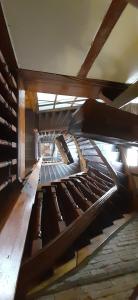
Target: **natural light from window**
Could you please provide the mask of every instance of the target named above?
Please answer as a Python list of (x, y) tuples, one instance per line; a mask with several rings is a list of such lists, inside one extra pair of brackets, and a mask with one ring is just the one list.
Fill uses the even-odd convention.
[(134, 147), (130, 147), (132, 148), (128, 148), (127, 151), (127, 158), (126, 156), (128, 166), (133, 167), (134, 167), (138, 166), (138, 148)]
[(85, 97), (78, 97), (66, 95), (60, 95), (45, 93), (39, 93), (41, 92), (37, 93), (38, 103), (39, 110), (40, 112), (52, 110), (58, 110), (63, 109), (74, 108), (80, 106), (85, 103), (85, 101), (88, 99)]

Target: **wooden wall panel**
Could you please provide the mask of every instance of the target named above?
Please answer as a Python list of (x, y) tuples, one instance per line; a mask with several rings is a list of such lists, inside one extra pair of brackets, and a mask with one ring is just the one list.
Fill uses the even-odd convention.
[(34, 163), (35, 163), (35, 133), (34, 129), (37, 128), (37, 114), (31, 109), (26, 108), (25, 113), (25, 169), (27, 174), (31, 169), (32, 168)]

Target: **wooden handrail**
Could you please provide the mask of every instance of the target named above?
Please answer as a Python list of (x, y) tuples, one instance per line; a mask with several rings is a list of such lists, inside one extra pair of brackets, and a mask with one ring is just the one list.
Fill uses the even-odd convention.
[(90, 139), (90, 141), (97, 153), (104, 163), (105, 164), (115, 183), (116, 185), (117, 183), (117, 174), (113, 167), (112, 166), (106, 158), (102, 153), (101, 151), (95, 142), (96, 141), (94, 141)]
[(89, 225), (95, 218), (99, 211), (102, 205), (114, 194), (117, 189), (117, 185), (115, 185), (93, 204), (83, 215), (79, 217), (67, 227), (67, 229), (63, 232), (46, 246), (35, 255), (27, 260), (21, 267), (19, 278), (18, 291), (18, 299), (22, 293), (22, 292), (26, 292), (42, 279), (43, 279), (46, 273), (54, 264), (58, 258), (62, 256), (62, 255), (75, 240)]
[(2, 229), (0, 236), (0, 300), (13, 300), (15, 295), (17, 280), (21, 262), (28, 228), (32, 208), (35, 198), (39, 178), (39, 174), (41, 166), (41, 158), (36, 164), (33, 169), (31, 175), (30, 175), (17, 200), (15, 205), (12, 210), (10, 215)]

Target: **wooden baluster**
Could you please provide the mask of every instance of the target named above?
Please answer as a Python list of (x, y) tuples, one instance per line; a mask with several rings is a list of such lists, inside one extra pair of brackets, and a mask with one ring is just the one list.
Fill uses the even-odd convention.
[(108, 187), (109, 185), (110, 189), (113, 185), (113, 182), (111, 182), (109, 181), (107, 175), (105, 178), (105, 175), (97, 170), (95, 168), (93, 173), (93, 168), (90, 167), (88, 173), (90, 176), (96, 176), (97, 181), (98, 180), (101, 180), (101, 182), (105, 182)]
[(86, 210), (92, 205), (90, 201), (85, 198), (83, 194), (80, 191), (71, 180), (67, 180), (66, 182), (67, 188), (68, 186), (69, 192), (70, 190), (72, 194), (75, 201), (82, 210), (84, 211)]
[(81, 215), (82, 215), (82, 211), (79, 208), (74, 201), (74, 200), (72, 196), (68, 190), (66, 186), (63, 182), (59, 182), (57, 185), (58, 197), (59, 197), (60, 205), (62, 208), (64, 218), (66, 225), (68, 225), (74, 221), (75, 219)]
[(61, 228), (59, 225), (59, 220), (57, 214), (57, 206), (55, 206), (55, 196), (53, 195), (51, 185), (43, 188), (44, 192), (43, 193), (42, 214), (41, 224), (42, 236), (42, 240), (43, 246), (56, 237), (60, 232)]
[(106, 191), (105, 190), (101, 190), (96, 184), (94, 181), (93, 183), (87, 180), (87, 178), (82, 178), (84, 177), (81, 178), (80, 176), (80, 180), (86, 184), (88, 184), (92, 192), (101, 197)]
[(101, 172), (92, 167), (91, 168), (93, 173), (99, 177), (100, 177), (113, 185), (113, 180), (109, 177)]
[(32, 244), (31, 255), (33, 255), (39, 250), (42, 248), (41, 230), (41, 216), (42, 208), (43, 192), (37, 192), (35, 202), (33, 208), (33, 227), (32, 240)]
[(93, 173), (91, 172), (87, 172), (89, 173), (83, 175), (81, 176), (86, 176), (87, 177), (93, 181), (94, 180), (98, 183), (104, 185), (102, 186), (106, 186), (109, 190), (110, 187), (110, 183), (109, 185), (108, 182), (99, 177)]
[(65, 229), (65, 221), (64, 223), (63, 219), (59, 206), (57, 198), (56, 189), (56, 187), (55, 186), (51, 186), (52, 197), (55, 207), (56, 213), (56, 217), (58, 221), (59, 229), (60, 233), (61, 232)]
[(66, 183), (61, 183), (61, 186), (64, 191), (64, 193), (68, 198), (70, 203), (73, 208), (73, 209), (76, 213), (76, 217), (80, 216), (80, 214), (81, 216), (83, 212), (82, 211), (75, 202), (73, 198), (66, 185), (64, 184)]
[(80, 179), (74, 178), (72, 178), (72, 182), (73, 181), (75, 185), (77, 185), (80, 190), (81, 190), (85, 197), (93, 203), (99, 198), (99, 197), (90, 191), (90, 189), (88, 189), (86, 185), (81, 182)]
[(95, 186), (97, 189), (98, 191), (99, 189), (99, 191), (98, 195), (99, 194), (101, 190), (101, 194), (103, 194), (107, 192), (108, 189), (109, 191), (109, 188), (104, 186), (105, 185), (98, 184), (100, 183), (88, 176), (86, 176), (85, 179), (89, 185), (91, 184)]
[(104, 191), (105, 191), (105, 192), (109, 190), (109, 188), (106, 184), (102, 183), (94, 178), (95, 177), (91, 177), (88, 175), (86, 175), (86, 179), (91, 182), (93, 183), (93, 182), (97, 183), (95, 184)]

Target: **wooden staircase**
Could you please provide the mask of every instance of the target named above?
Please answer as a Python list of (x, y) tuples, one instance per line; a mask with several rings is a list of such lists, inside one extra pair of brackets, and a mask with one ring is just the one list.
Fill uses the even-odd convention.
[[(83, 172), (55, 181), (43, 186), (38, 190), (32, 212), (26, 245), (19, 277), (16, 300), (24, 294), (24, 299), (34, 299), (37, 294), (42, 295), (45, 288), (56, 280), (55, 275), (55, 270), (60, 269), (65, 265), (70, 265), (70, 261), (76, 259), (76, 253), (79, 253), (79, 257), (76, 263), (80, 263), (86, 256), (85, 247), (90, 250), (91, 245), (96, 238), (102, 243), (120, 226), (125, 222), (125, 217), (129, 218), (128, 214), (131, 212), (130, 201), (128, 196), (121, 187), (117, 188), (115, 181), (109, 176), (94, 168), (90, 168), (87, 172)], [(110, 228), (109, 233), (107, 228)], [(59, 278), (62, 273), (61, 271)]]
[(60, 162), (61, 163), (51, 163), (47, 164), (43, 163), (41, 167), (40, 176), (39, 184), (42, 185), (43, 185), (49, 182), (63, 178), (72, 174), (74, 174), (80, 172), (79, 160), (78, 162), (78, 160), (73, 163), (68, 165)]

